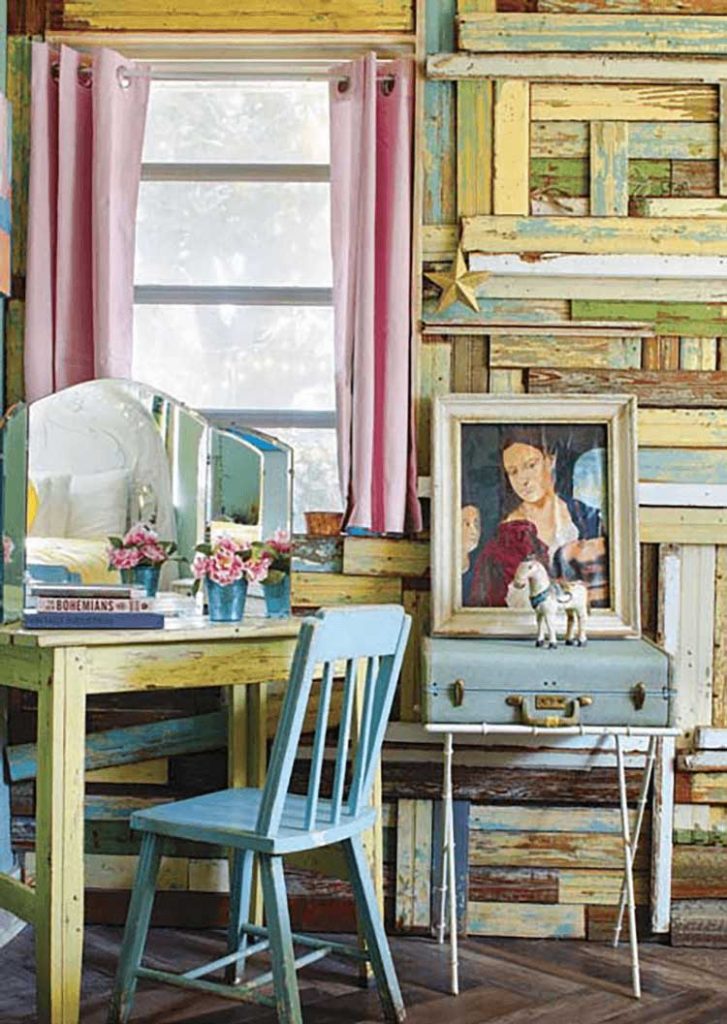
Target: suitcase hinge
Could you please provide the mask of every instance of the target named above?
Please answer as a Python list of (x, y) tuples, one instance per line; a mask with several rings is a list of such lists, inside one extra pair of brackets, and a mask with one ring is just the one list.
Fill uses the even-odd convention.
[(645, 684), (643, 682), (639, 682), (631, 689), (631, 697), (634, 707), (637, 711), (641, 710), (644, 706), (646, 698), (647, 692)]

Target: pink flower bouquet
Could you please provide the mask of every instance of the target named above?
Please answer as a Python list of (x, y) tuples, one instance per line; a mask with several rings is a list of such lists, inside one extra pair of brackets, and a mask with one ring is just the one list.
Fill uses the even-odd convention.
[(263, 582), (268, 574), (271, 558), (263, 552), (255, 550), (256, 546), (237, 541), (227, 535), (221, 535), (213, 545), (205, 544), (198, 545), (196, 549), (197, 553), (192, 564), (192, 572), (195, 577), (194, 592), (196, 593), (205, 578), (223, 586), (231, 584), (243, 579), (247, 582)]
[(268, 559), (269, 567), (265, 582), (271, 584), (280, 583), (286, 575), (290, 574), (291, 567), (292, 545), (290, 535), (285, 530), (276, 530), (272, 538), (260, 543), (256, 543), (253, 547), (258, 557)]
[(110, 569), (126, 570), (138, 567), (155, 567), (160, 566), (169, 559), (176, 549), (176, 544), (169, 541), (160, 541), (156, 532), (144, 523), (139, 523), (134, 526), (122, 537), (109, 537), (108, 560)]

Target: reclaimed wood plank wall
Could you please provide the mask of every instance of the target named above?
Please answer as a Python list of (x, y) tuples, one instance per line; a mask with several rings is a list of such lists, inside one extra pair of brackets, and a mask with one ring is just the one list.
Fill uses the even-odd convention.
[[(700, 272), (704, 256), (725, 257), (724, 94), (727, 0), (460, 0), (456, 10), (432, 0), (427, 6), (427, 77), (422, 136), (425, 176), (421, 253), (423, 274), (446, 270), (460, 243), (472, 269), (489, 269), (492, 275), (477, 288), (478, 312), (459, 303), (438, 313), (439, 290), (424, 275), (418, 387), (420, 492), (428, 494), (431, 458), (428, 445), (432, 398), (447, 391), (545, 394), (627, 392), (638, 395), (643, 628), (674, 655), (677, 691), (676, 716), (689, 742), (699, 743), (699, 726), (727, 727), (727, 665), (724, 636), (727, 601), (727, 389), (727, 344), (723, 324), (724, 278)], [(476, 824), (486, 812), (475, 793), (470, 812), (469, 927), (487, 934), (603, 936), (608, 910), (596, 897), (609, 892), (609, 866), (597, 857), (582, 887), (567, 877), (569, 843), (586, 850), (570, 813), (556, 844), (544, 843), (512, 786), (512, 825), (483, 839)], [(724, 860), (727, 750), (679, 759), (674, 874), (675, 942), (725, 941)], [(608, 277), (608, 261), (629, 256), (641, 265), (627, 278)], [(408, 680), (401, 718), (416, 719), (418, 680)], [(503, 891), (528, 904), (517, 916), (507, 912)], [(544, 767), (562, 771), (562, 754), (543, 755)], [(596, 799), (584, 781), (584, 810)], [(590, 260), (591, 274), (574, 268), (581, 259)], [(537, 799), (548, 804), (546, 782)], [(676, 269), (665, 275), (665, 255)]]
[[(420, 58), (429, 58), (415, 143), (422, 170), (422, 273), (448, 268), (462, 229), (465, 249), (531, 256), (530, 273), (496, 273), (479, 289), (479, 313), (456, 306), (437, 314), (437, 291), (425, 277), (415, 385), (421, 493), (428, 491), (432, 398), (447, 391), (518, 393), (628, 391), (639, 396), (643, 619), (646, 633), (673, 650), (678, 666), (680, 722), (693, 734), (695, 753), (683, 752), (678, 766), (673, 896), (675, 942), (723, 938), (727, 763), (721, 727), (727, 727), (727, 501), (727, 333), (722, 326), (727, 287), (719, 277), (693, 275), (665, 282), (657, 271), (613, 282), (600, 274), (577, 276), (565, 265), (556, 279), (539, 271), (543, 253), (568, 251), (597, 258), (635, 253), (646, 261), (670, 253), (685, 270), (702, 254), (726, 255), (722, 231), (727, 183), (723, 73), (727, 0), (421, 0)], [(481, 934), (604, 937), (613, 921), (619, 865), (613, 826), (618, 801), (610, 756), (576, 741), (521, 750), (504, 743), (456, 751), (455, 773), (459, 926)], [(429, 540), (349, 538), (311, 543), (299, 559), (292, 594), (297, 608), (354, 601), (401, 600), (414, 617), (414, 638), (404, 666), (397, 717), (383, 755), (385, 872), (389, 924), (426, 930), (437, 921), (436, 884), (440, 782), (437, 747), (426, 743), (419, 727), (421, 674), (416, 640), (430, 628)], [(360, 0), (352, 4), (289, 0), (278, 5), (215, 3), (123, 4), (109, 0), (10, 3), (9, 88), (16, 102), (15, 222), (22, 225), (27, 181), (28, 34), (52, 30), (164, 32), (209, 31), (414, 32), (415, 9), (407, 0)], [(136, 853), (126, 823), (130, 808), (222, 782), (224, 753), (178, 755), (88, 774), (86, 856), (92, 884), (91, 914), (100, 920), (123, 920), (129, 858)], [(226, 876), (219, 854), (178, 847), (169, 851), (168, 891), (161, 894), (159, 920), (174, 923), (176, 909), (200, 924), (222, 919)], [(292, 871), (299, 912), (326, 928), (351, 925), (347, 884), (317, 882), (315, 901), (306, 900), (306, 866)], [(7, 394), (21, 396), (24, 250), (13, 246), (14, 302), (8, 304)], [(32, 848), (33, 782), (14, 785), (15, 837), (20, 847)], [(150, 709), (98, 708), (91, 711), (91, 729), (149, 722)], [(195, 700), (170, 697), (162, 718), (216, 710)], [(644, 847), (637, 885), (640, 903), (648, 897), (648, 847)], [(32, 741), (32, 711), (27, 708), (13, 739)], [(693, 613), (704, 605), (705, 581), (709, 607), (705, 623)], [(548, 39), (548, 69), (536, 55)], [(631, 769), (642, 756), (636, 747), (628, 752)], [(658, 43), (643, 51), (644, 30)], [(629, 773), (632, 799), (638, 781)]]

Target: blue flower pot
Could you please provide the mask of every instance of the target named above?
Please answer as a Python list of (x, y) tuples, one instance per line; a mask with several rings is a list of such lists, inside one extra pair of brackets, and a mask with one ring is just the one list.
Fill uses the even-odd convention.
[(121, 582), (144, 588), (146, 596), (151, 597), (155, 597), (158, 591), (161, 566), (138, 566), (131, 569), (121, 569)]
[(290, 617), (290, 575), (286, 574), (280, 582), (274, 583), (263, 583), (263, 589), (265, 600), (267, 617), (278, 618)]
[(206, 584), (207, 590), (209, 619), (213, 622), (233, 622), (240, 621), (243, 617), (248, 585), (246, 580), (242, 579), (226, 585), (219, 584), (207, 578)]

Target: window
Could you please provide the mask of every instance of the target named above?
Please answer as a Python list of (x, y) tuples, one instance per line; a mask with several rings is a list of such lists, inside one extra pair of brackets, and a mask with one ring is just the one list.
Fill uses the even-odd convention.
[(266, 430), (291, 444), (295, 451), (295, 529), (302, 529), (304, 509), (342, 507), (337, 480), (334, 406), (333, 319), (331, 285), (328, 82), (264, 80), (211, 81), (201, 80), (151, 81), (138, 214), (135, 283), (134, 377), (166, 391), (197, 409), (228, 414), (230, 420)]

